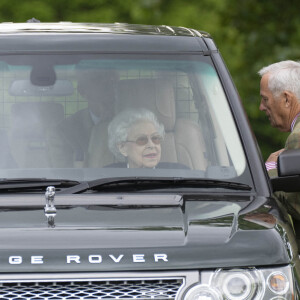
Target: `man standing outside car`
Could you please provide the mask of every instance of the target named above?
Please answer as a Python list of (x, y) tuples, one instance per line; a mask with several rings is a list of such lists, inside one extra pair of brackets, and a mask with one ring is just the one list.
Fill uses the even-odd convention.
[[(265, 164), (270, 177), (275, 177), (278, 175), (277, 170), (277, 158), (282, 151), (289, 149), (300, 149), (300, 63), (295, 61), (288, 60), (272, 64), (261, 69), (258, 73), (261, 77), (260, 88), (260, 93), (261, 99), (259, 109), (265, 112), (272, 126), (283, 132), (291, 132), (286, 141), (284, 148), (270, 154)], [(296, 193), (291, 193), (284, 196), (284, 201), (288, 208), (289, 213), (300, 222), (300, 195)]]

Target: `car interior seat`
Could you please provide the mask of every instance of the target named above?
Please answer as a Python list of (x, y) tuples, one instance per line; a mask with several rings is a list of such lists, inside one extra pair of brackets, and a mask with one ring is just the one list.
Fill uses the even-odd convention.
[(9, 131), (9, 141), (12, 155), (18, 166), (24, 168), (40, 168), (49, 167), (50, 163), (48, 153), (48, 147), (46, 138), (47, 134), (47, 131), (64, 118), (64, 109), (62, 104), (54, 102), (21, 102), (19, 103), (14, 103), (11, 108), (11, 127)]
[(17, 168), (17, 165), (14, 159), (13, 159), (9, 143), (7, 133), (5, 130), (1, 129), (0, 132), (0, 147), (1, 151), (0, 162), (0, 169), (15, 168)]
[(103, 167), (113, 163), (117, 161), (114, 156), (110, 151), (108, 147), (108, 128), (109, 122), (100, 122), (92, 128), (88, 147), (87, 156), (84, 162), (84, 166), (88, 168), (96, 168)]
[(144, 79), (127, 79), (119, 81), (117, 89), (117, 98), (116, 111), (120, 112), (124, 109), (133, 107), (135, 108), (142, 107), (150, 110), (154, 112), (158, 119), (165, 126), (165, 138), (162, 144), (162, 151), (161, 162), (175, 162), (183, 164), (187, 166), (191, 169), (202, 170), (206, 170), (207, 162), (205, 156), (205, 145), (201, 130), (198, 124), (190, 119), (180, 118), (176, 118), (176, 108), (174, 88), (172, 82), (167, 79), (157, 79), (148, 78)]

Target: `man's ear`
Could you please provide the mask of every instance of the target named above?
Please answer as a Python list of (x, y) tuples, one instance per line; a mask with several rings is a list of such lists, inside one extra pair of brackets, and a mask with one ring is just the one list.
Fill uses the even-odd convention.
[(285, 107), (290, 107), (295, 99), (296, 100), (297, 100), (295, 94), (289, 91), (284, 91), (283, 94), (284, 95)]
[(118, 148), (121, 154), (125, 157), (126, 157), (128, 156), (127, 151), (126, 143), (123, 142), (123, 143), (118, 144)]

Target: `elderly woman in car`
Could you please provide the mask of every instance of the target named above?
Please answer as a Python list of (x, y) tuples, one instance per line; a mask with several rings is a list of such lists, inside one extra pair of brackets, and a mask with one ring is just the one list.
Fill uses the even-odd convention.
[(111, 151), (120, 162), (109, 166), (112, 167), (143, 168), (148, 168), (163, 167), (159, 163), (161, 156), (161, 145), (164, 135), (164, 126), (158, 122), (157, 118), (151, 111), (144, 109), (137, 109), (135, 110), (126, 110), (117, 115), (111, 122), (108, 128), (109, 148)]
[(109, 165), (106, 167), (133, 168), (145, 168), (184, 169), (190, 169), (183, 164), (168, 162), (160, 162), (161, 156), (161, 143), (163, 140), (165, 132), (163, 124), (159, 123), (153, 112), (145, 109), (132, 109), (130, 110), (126, 110), (118, 114), (110, 123), (108, 127), (108, 137), (109, 149), (120, 162)]

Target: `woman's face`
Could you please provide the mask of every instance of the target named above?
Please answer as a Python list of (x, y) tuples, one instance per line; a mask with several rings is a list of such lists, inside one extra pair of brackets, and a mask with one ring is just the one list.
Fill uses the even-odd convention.
[(161, 156), (161, 137), (158, 133), (153, 123), (149, 121), (139, 121), (132, 125), (128, 133), (127, 141), (121, 144), (119, 147), (121, 154), (127, 157), (128, 163), (130, 168), (152, 168), (156, 166), (160, 160)]

